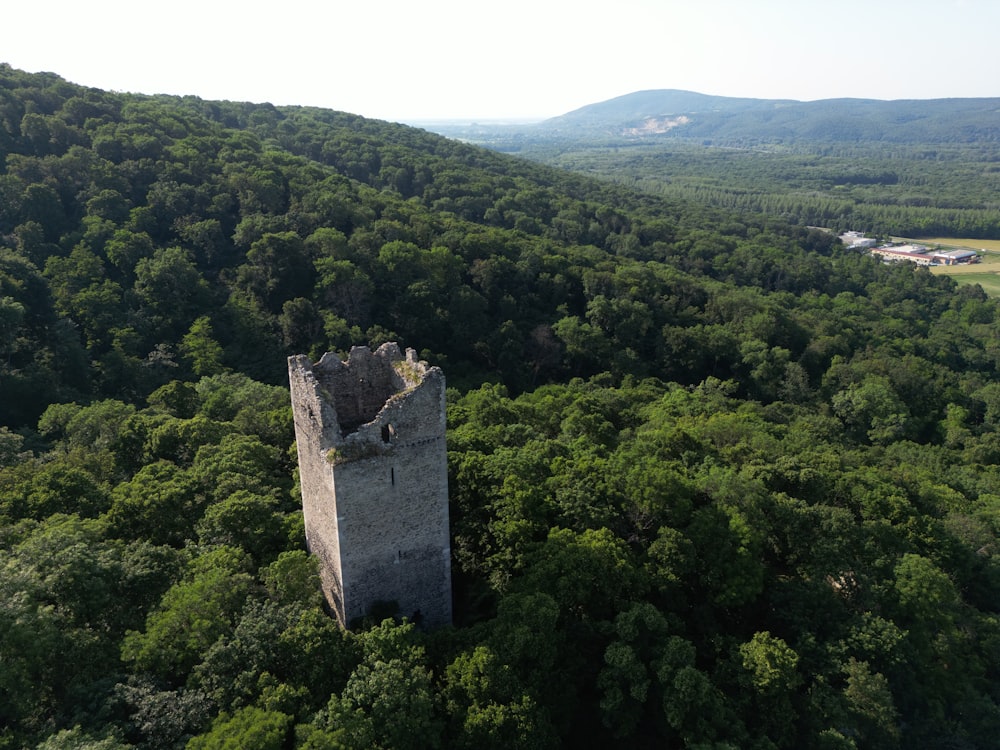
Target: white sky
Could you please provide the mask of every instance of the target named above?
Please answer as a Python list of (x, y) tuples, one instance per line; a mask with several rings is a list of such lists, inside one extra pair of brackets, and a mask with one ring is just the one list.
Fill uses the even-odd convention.
[(1000, 96), (1000, 0), (494, 0), (288, 0), (266, 3), (255, 0), (174, 0), (168, 4), (130, 0), (19, 0), (3, 7), (0, 60), (25, 71), (51, 71), (74, 83), (121, 91), (196, 95), (204, 98), (321, 106), (387, 120), (542, 118), (643, 89), (674, 88), (715, 95), (808, 100), (842, 96), (880, 99)]

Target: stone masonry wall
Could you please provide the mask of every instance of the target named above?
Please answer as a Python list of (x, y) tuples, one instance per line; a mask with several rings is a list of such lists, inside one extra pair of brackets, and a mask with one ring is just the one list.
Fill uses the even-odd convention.
[(412, 349), (404, 357), (396, 344), (385, 344), (373, 353), (366, 347), (355, 347), (346, 362), (329, 353), (314, 365), (302, 356), (288, 358), (308, 547), (320, 560), (324, 595), (344, 626), (367, 614), (374, 603), (396, 601), (400, 614), (432, 626), (451, 623), (450, 547), (445, 432), (445, 383), (442, 371), (417, 360)]

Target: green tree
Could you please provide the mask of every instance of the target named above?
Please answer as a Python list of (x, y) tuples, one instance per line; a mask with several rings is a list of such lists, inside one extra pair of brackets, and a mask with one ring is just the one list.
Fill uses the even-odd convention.
[(562, 612), (572, 617), (610, 621), (626, 603), (640, 598), (645, 591), (646, 582), (629, 555), (627, 546), (607, 529), (587, 530), (577, 534), (567, 529), (554, 529), (548, 534), (548, 539), (529, 554), (525, 562), (525, 577), (517, 585), (522, 590), (549, 594), (559, 605)]
[(799, 671), (799, 656), (784, 640), (766, 631), (755, 633), (751, 639), (738, 647), (738, 657), (741, 668), (740, 681), (750, 689), (751, 693), (744, 698), (752, 708), (745, 715), (757, 715), (757, 721), (748, 722), (750, 729), (780, 745), (791, 746), (798, 730), (796, 726), (800, 713), (795, 709), (794, 702), (803, 679)]
[(92, 474), (82, 469), (57, 463), (51, 463), (42, 466), (32, 477), (25, 489), (24, 510), (27, 516), (40, 520), (57, 513), (75, 514), (81, 517), (95, 517), (107, 509), (108, 503), (107, 494)]
[(0, 301), (0, 357), (9, 360), (13, 352), (13, 347), (18, 334), (21, 329), (25, 319), (25, 306), (11, 297), (2, 297)]
[(31, 457), (31, 452), (24, 450), (24, 439), (21, 435), (12, 432), (5, 426), (0, 426), (0, 468), (14, 466), (27, 460)]
[(323, 318), (317, 309), (308, 299), (297, 298), (285, 302), (278, 320), (282, 333), (282, 339), (287, 352), (309, 352), (316, 358), (322, 356), (315, 342), (320, 341), (320, 335), (323, 328)]
[[(615, 630), (618, 638), (607, 647), (604, 654), (604, 664), (598, 680), (602, 695), (600, 702), (603, 722), (613, 730), (616, 737), (622, 739), (636, 736), (645, 714), (656, 705), (655, 672), (653, 662), (657, 657), (656, 650), (669, 638), (670, 626), (666, 618), (650, 605), (643, 603), (635, 605), (615, 618)], [(647, 734), (652, 727), (646, 727)]]
[(315, 264), (318, 277), (316, 283), (316, 291), (323, 304), (339, 316), (351, 324), (366, 327), (372, 323), (372, 310), (375, 299), (375, 289), (374, 284), (367, 274), (350, 260), (324, 256), (316, 259)]
[(130, 631), (122, 643), (122, 659), (136, 669), (154, 674), (174, 685), (182, 684), (187, 676), (219, 638), (231, 632), (253, 581), (247, 572), (248, 561), (243, 552), (232, 548), (218, 547), (196, 558), (190, 564), (186, 577), (168, 590), (156, 610), (148, 616), (144, 631)]
[(147, 402), (154, 411), (165, 413), (177, 418), (186, 420), (194, 417), (199, 405), (197, 391), (192, 384), (175, 380), (157, 389), (147, 397)]
[(118, 440), (122, 426), (135, 412), (135, 407), (114, 399), (107, 399), (82, 406), (76, 403), (50, 405), (42, 415), (38, 423), (38, 431), (50, 439), (57, 441), (57, 445), (69, 452), (85, 448), (100, 450), (113, 447)]
[(237, 270), (236, 287), (253, 297), (261, 307), (274, 314), (279, 314), (285, 301), (298, 297), (307, 297), (312, 290), (315, 278), (315, 270), (308, 256), (302, 239), (293, 232), (265, 233), (261, 238), (253, 242), (246, 256), (247, 262)]
[(435, 748), (441, 746), (443, 724), (436, 714), (432, 674), (426, 663), (424, 649), (412, 642), (412, 624), (397, 625), (389, 619), (360, 636), (364, 655), (360, 664), (355, 668), (341, 694), (332, 696), (326, 709), (318, 716), (316, 724), (337, 742), (347, 745), (392, 748)]
[(96, 737), (83, 731), (79, 725), (71, 729), (65, 729), (51, 735), (36, 746), (35, 750), (131, 750), (134, 746), (111, 734), (103, 737)]
[(226, 713), (220, 714), (214, 721), (211, 729), (207, 732), (190, 739), (186, 745), (186, 750), (242, 750), (246, 748), (253, 748), (261, 750), (281, 750), (288, 746), (288, 740), (292, 726), (292, 717), (282, 713), (249, 706), (236, 711), (232, 716)]
[(461, 653), (446, 669), (447, 685), (444, 692), (452, 725), (447, 746), (462, 748), (549, 748), (556, 742), (556, 735), (545, 711), (520, 683), (511, 667), (501, 663), (487, 647), (478, 646), (470, 653)]
[(192, 370), (197, 376), (209, 376), (221, 373), (226, 368), (222, 365), (223, 347), (216, 341), (214, 331), (208, 316), (202, 315), (195, 319), (181, 341), (179, 351), (189, 362)]
[(881, 673), (872, 673), (867, 662), (857, 661), (852, 657), (844, 667), (847, 683), (843, 692), (859, 738), (865, 747), (880, 748), (898, 748), (901, 734), (898, 715), (887, 679)]
[(764, 694), (791, 691), (801, 683), (802, 679), (797, 670), (799, 656), (780, 638), (776, 637), (765, 631), (754, 634), (750, 641), (738, 646), (742, 666), (746, 673), (746, 679), (754, 689)]
[(118, 229), (105, 245), (104, 250), (107, 259), (119, 272), (124, 279), (134, 279), (137, 266), (141, 261), (151, 258), (154, 254), (154, 242), (147, 232), (135, 232), (125, 229)]
[(145, 538), (159, 544), (163, 543), (181, 546), (192, 534), (192, 529), (206, 501), (199, 485), (190, 473), (167, 461), (161, 460), (143, 466), (131, 479), (116, 486), (112, 493), (107, 519), (113, 532), (123, 538)]
[(196, 266), (190, 253), (177, 247), (156, 250), (152, 257), (141, 259), (135, 266), (135, 281), (134, 290), (143, 310), (149, 317), (155, 328), (157, 337), (178, 337), (199, 317), (198, 313), (203, 310), (209, 299), (209, 287)]
[(867, 376), (861, 384), (853, 384), (834, 395), (831, 402), (836, 415), (861, 438), (866, 438), (873, 443), (884, 444), (897, 440), (906, 433), (906, 427), (909, 416), (908, 409), (895, 392), (887, 379), (879, 376)]
[(278, 554), (288, 543), (287, 529), (278, 499), (273, 495), (260, 495), (244, 490), (238, 490), (221, 501), (210, 506), (195, 526), (201, 542), (208, 545), (223, 545), (241, 548), (257, 560), (268, 560)]

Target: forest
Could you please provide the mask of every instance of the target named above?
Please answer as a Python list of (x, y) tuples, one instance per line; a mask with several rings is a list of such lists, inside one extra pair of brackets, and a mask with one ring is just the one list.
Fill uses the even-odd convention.
[(887, 146), (879, 143), (844, 144), (825, 142), (734, 144), (668, 140), (645, 143), (616, 144), (577, 142), (554, 147), (544, 143), (526, 143), (511, 150), (547, 164), (609, 179), (626, 186), (670, 198), (723, 208), (742, 213), (764, 213), (798, 224), (826, 227), (839, 231), (858, 230), (877, 236), (931, 237), (940, 236), (1000, 239), (1000, 164), (993, 144), (908, 144)]
[[(982, 289), (903, 265), (883, 266), (764, 206), (726, 208), (685, 195), (654, 194), (405, 127), (322, 109), (106, 92), (0, 66), (0, 749), (74, 750), (420, 748), (989, 748), (1000, 729), (1000, 315)], [(448, 446), (455, 626), (427, 631), (387, 610), (345, 631), (324, 611), (315, 563), (305, 548), (285, 358), (387, 341), (414, 348), (448, 378)]]

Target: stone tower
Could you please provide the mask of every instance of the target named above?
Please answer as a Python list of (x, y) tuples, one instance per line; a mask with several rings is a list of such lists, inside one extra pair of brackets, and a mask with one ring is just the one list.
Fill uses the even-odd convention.
[(407, 349), (405, 359), (396, 343), (385, 343), (374, 352), (367, 347), (353, 347), (346, 362), (329, 352), (313, 365), (303, 354), (288, 359), (307, 543), (310, 551), (319, 558), (325, 598), (344, 627), (368, 613), (374, 603), (397, 602), (400, 614), (431, 627), (451, 623), (452, 616), (446, 446), (445, 441), (445, 379), (441, 370), (417, 359), (414, 350)]

